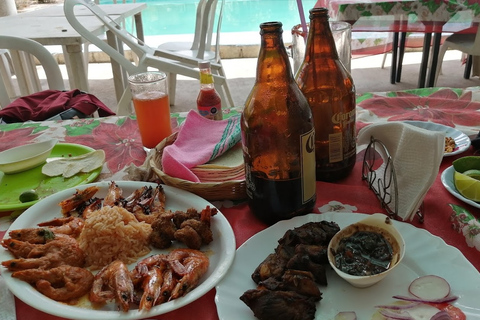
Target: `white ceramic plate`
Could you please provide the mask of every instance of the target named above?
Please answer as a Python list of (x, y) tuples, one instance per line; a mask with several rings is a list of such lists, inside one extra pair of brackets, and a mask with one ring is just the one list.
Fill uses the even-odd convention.
[(453, 138), (456, 144), (456, 147), (454, 151), (449, 153), (445, 153), (444, 156), (451, 156), (459, 154), (465, 151), (470, 147), (471, 141), (469, 137), (464, 133), (454, 128), (447, 126), (431, 122), (425, 121), (404, 121), (404, 122), (415, 126), (421, 128), (432, 131), (436, 131), (445, 132), (445, 136), (448, 137)]
[[(218, 212), (212, 219), (211, 226), (214, 240), (211, 244), (201, 249), (209, 251), (210, 265), (207, 273), (196, 288), (183, 297), (154, 307), (148, 312), (140, 312), (135, 309), (125, 313), (117, 311), (115, 304), (111, 302), (101, 310), (68, 305), (54, 301), (44, 296), (27, 283), (11, 277), (11, 273), (2, 267), (1, 272), (7, 285), (13, 294), (32, 307), (50, 314), (71, 319), (137, 319), (162, 314), (177, 309), (190, 303), (202, 296), (213, 288), (227, 272), (233, 261), (236, 247), (234, 234), (230, 225), (222, 213)], [(48, 197), (29, 208), (11, 225), (10, 230), (34, 227), (40, 222), (61, 216), (59, 202), (75, 193), (76, 187), (59, 192)], [(211, 203), (191, 193), (172, 187), (164, 186), (167, 201), (166, 203), (167, 209), (178, 210), (185, 210), (189, 208), (204, 209), (207, 205), (214, 207)], [(142, 186), (149, 185), (155, 186), (155, 184), (143, 182), (119, 181), (117, 183), (123, 190), (125, 196)], [(105, 196), (110, 182), (105, 180), (104, 182), (89, 184), (77, 188), (82, 189), (96, 184), (100, 189), (96, 196), (100, 198)], [(0, 262), (14, 258), (8, 251), (2, 248), (0, 252)], [(158, 250), (153, 250), (149, 255), (166, 251)], [(129, 265), (131, 270), (134, 265)]]
[(454, 179), (454, 174), (455, 170), (452, 165), (443, 171), (441, 175), (441, 179), (442, 183), (447, 190), (448, 191), (454, 196), (460, 200), (477, 208), (480, 208), (480, 203), (471, 200), (466, 198), (458, 192), (455, 186)]
[[(407, 287), (412, 280), (422, 275), (433, 274), (444, 277), (451, 284), (452, 293), (460, 297), (454, 304), (464, 312), (469, 320), (474, 319), (480, 319), (480, 306), (478, 302), (478, 293), (480, 289), (480, 274), (459, 250), (446, 244), (442, 239), (406, 223), (394, 221), (395, 226), (405, 239), (406, 247), (406, 254), (400, 265), (382, 281), (368, 288), (355, 288), (342, 279), (329, 268), (327, 272), (328, 286), (319, 288), (323, 294), (323, 299), (317, 304), (316, 319), (332, 320), (339, 311), (355, 311), (358, 319), (371, 319), (375, 311), (374, 306), (391, 303), (396, 300), (391, 298), (394, 294), (407, 295)], [(257, 287), (250, 276), (255, 269), (277, 246), (277, 242), (287, 230), (300, 226), (308, 222), (325, 220), (337, 222), (341, 228), (365, 218), (366, 214), (330, 212), (321, 214), (311, 214), (280, 222), (260, 232), (245, 242), (237, 251), (233, 265), (223, 280), (217, 285), (215, 301), (220, 320), (255, 320), (252, 311), (239, 298), (245, 291)]]

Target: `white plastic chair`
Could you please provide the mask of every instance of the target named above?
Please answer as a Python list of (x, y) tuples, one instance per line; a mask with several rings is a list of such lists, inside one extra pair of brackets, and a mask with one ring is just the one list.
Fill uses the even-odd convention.
[[(92, 2), (85, 0), (65, 0), (64, 5), (64, 9), (67, 19), (74, 29), (82, 35), (87, 40), (109, 55), (112, 61), (112, 66), (114, 77), (121, 81), (122, 68), (129, 74), (133, 74), (145, 71), (149, 69), (157, 69), (166, 72), (171, 78), (178, 74), (197, 79), (200, 78), (198, 67), (198, 63), (203, 60), (163, 50), (151, 48), (128, 32), (122, 27), (111, 19), (107, 14)], [(106, 43), (97, 36), (91, 33), (79, 22), (74, 13), (74, 9), (75, 5), (85, 5), (99, 20), (103, 22), (108, 30), (107, 35), (108, 41)], [(226, 79), (223, 73), (223, 69), (221, 65), (217, 63), (212, 63), (212, 72), (215, 80), (215, 86), (220, 95), (225, 106), (230, 102), (230, 106), (234, 106), (232, 102), (226, 99)], [(117, 114), (128, 114), (132, 112), (131, 103), (131, 94), (127, 83), (123, 80), (123, 86), (115, 88), (124, 92), (119, 102)], [(132, 59), (126, 58), (123, 44), (129, 47), (132, 53), (138, 57), (138, 63), (132, 63)], [(175, 86), (169, 85), (170, 102), (174, 105), (175, 93)]]
[(466, 34), (459, 33), (455, 33), (447, 37), (443, 43), (440, 48), (435, 76), (434, 86), (436, 86), (439, 74), (441, 73), (441, 69), (444, 57), (447, 50), (450, 49), (458, 50), (468, 55), (469, 57), (469, 61), (465, 67), (464, 78), (467, 79), (470, 77), (471, 63), (472, 56), (480, 56), (480, 26), (475, 34), (470, 33)]
[[(88, 68), (90, 56), (90, 49), (89, 51), (90, 44), (91, 43), (88, 42), (84, 43), (84, 51), (85, 67), (87, 75), (88, 75)], [(113, 0), (113, 4), (122, 3), (122, 4), (126, 4), (128, 2), (125, 0), (120, 1), (114, 0)], [(134, 22), (134, 18), (132, 15), (132, 27), (133, 29), (135, 25)], [(101, 0), (94, 0), (95, 4), (100, 4)], [(136, 0), (133, 0), (132, 3), (136, 3)], [(125, 21), (123, 21), (122, 24), (125, 25)], [(106, 37), (105, 36), (104, 41), (106, 41)]]
[[(158, 49), (176, 53), (190, 57), (215, 63), (220, 64), (219, 74), (226, 78), (225, 72), (221, 62), (220, 51), (220, 37), (222, 20), (225, 0), (200, 0), (197, 6), (195, 29), (193, 42), (167, 42), (158, 46)], [(227, 82), (224, 87), (226, 97), (231, 105), (233, 105), (233, 100)], [(172, 88), (176, 86), (176, 78), (173, 74), (169, 80), (169, 84)], [(215, 44), (212, 51), (212, 40), (214, 32), (216, 35)], [(218, 15), (216, 14), (218, 10)]]
[[(196, 14), (195, 27), (193, 41), (173, 42), (167, 42), (158, 46), (158, 48), (169, 51), (180, 52), (190, 56), (194, 56), (201, 59), (209, 60), (214, 59), (217, 55), (219, 58), (219, 38), (223, 13), (224, 0), (220, 0), (220, 7), (218, 17), (218, 21), (215, 30), (214, 27), (217, 5), (219, 0), (200, 0), (197, 6)], [(212, 40), (214, 32), (217, 34), (217, 39), (215, 45), (215, 50), (212, 51)]]
[[(45, 72), (49, 89), (60, 90), (65, 90), (65, 85), (58, 63), (47, 49), (37, 42), (26, 38), (21, 38), (10, 36), (4, 36), (0, 35), (0, 50), (4, 49), (9, 51), (11, 58), (11, 62), (10, 67), (14, 70), (18, 83), (19, 95), (12, 85), (11, 70), (3, 71), (0, 80), (0, 106), (5, 107), (16, 98), (44, 90), (39, 78), (34, 58), (36, 58), (43, 67)], [(12, 96), (12, 89), (16, 95)]]

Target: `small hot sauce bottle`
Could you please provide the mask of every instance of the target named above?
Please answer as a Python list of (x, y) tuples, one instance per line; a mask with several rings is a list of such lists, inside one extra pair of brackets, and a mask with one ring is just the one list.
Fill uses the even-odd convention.
[(200, 76), (200, 90), (199, 94), (197, 98), (197, 108), (200, 115), (209, 119), (216, 120), (222, 120), (223, 118), (221, 106), (221, 99), (218, 93), (214, 87), (214, 80), (211, 71), (211, 66), (209, 61), (199, 62)]

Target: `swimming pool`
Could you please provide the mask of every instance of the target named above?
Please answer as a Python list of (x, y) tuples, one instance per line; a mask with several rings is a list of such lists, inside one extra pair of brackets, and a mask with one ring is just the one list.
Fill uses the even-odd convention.
[[(233, 32), (258, 32), (260, 23), (270, 21), (281, 21), (284, 26), (284, 31), (289, 30), (295, 25), (300, 23), (300, 19), (296, 0), (226, 0), (224, 10), (222, 24), (222, 33)], [(193, 33), (195, 22), (196, 7), (199, 0), (138, 0), (135, 2), (143, 2), (147, 3), (147, 8), (142, 13), (142, 18), (144, 26), (144, 32), (146, 36), (185, 34)], [(317, 0), (302, 0), (305, 16), (308, 23), (308, 11), (313, 7)], [(112, 3), (112, 0), (101, 0), (101, 4), (105, 4)], [(130, 4), (133, 0), (127, 0)]]

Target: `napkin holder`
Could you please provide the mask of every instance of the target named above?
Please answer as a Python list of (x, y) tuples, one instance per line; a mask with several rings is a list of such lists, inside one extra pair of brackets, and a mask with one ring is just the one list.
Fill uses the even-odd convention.
[[(393, 160), (385, 144), (371, 135), (370, 142), (365, 150), (362, 169), (362, 180), (365, 180), (370, 188), (378, 198), (382, 206), (390, 217), (398, 220), (399, 201), (397, 180)], [(424, 217), (421, 209), (423, 206), (423, 202), (416, 214), (419, 218), (420, 223), (424, 221)]]

